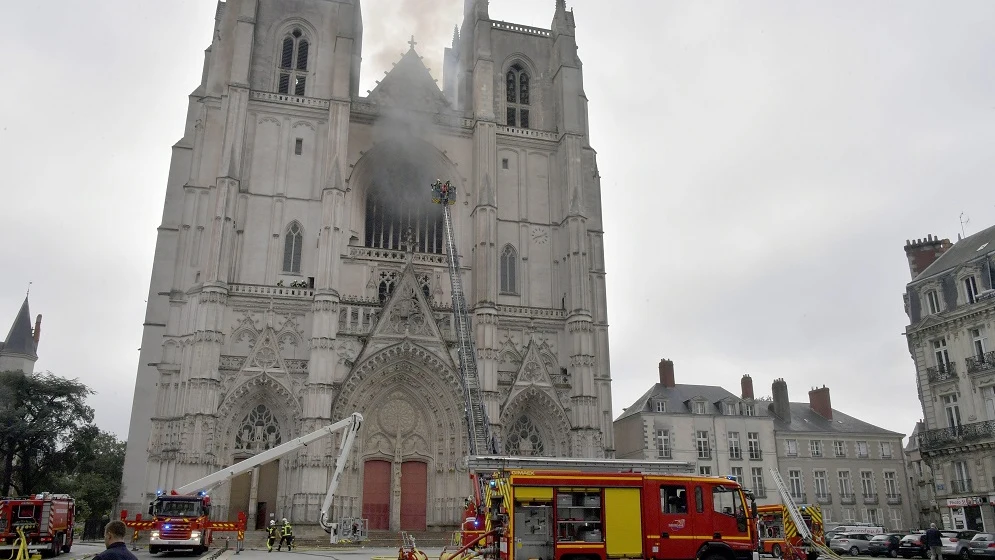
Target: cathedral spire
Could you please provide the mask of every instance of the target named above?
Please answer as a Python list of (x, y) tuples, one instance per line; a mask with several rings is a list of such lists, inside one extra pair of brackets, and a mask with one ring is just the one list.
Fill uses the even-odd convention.
[(452, 48), (454, 49), (458, 48), (459, 38), (459, 27), (456, 25), (454, 25), (453, 35), (452, 40)]
[(554, 16), (551, 26), (554, 36), (559, 34), (572, 35), (574, 34), (573, 12), (567, 12), (565, 0), (556, 0)]

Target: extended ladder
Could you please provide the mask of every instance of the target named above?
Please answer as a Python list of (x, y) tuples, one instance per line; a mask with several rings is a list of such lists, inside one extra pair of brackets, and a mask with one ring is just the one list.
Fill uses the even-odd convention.
[(814, 538), (799, 509), (792, 498), (781, 476), (776, 468), (771, 467), (770, 472), (782, 500), (784, 507), (794, 524), (798, 534), (806, 544), (816, 550), (820, 553), (836, 560), (843, 560), (841, 556), (832, 551), (826, 544), (820, 542)]
[(441, 204), (443, 208), (446, 249), (449, 256), (448, 262), (451, 287), (453, 308), (458, 345), (459, 362), (468, 432), (469, 452), (471, 456), (480, 453), (498, 453), (497, 442), (491, 434), (490, 423), (485, 411), (480, 393), (473, 334), (460, 276), (459, 259), (455, 241), (450, 208), (456, 201), (456, 188), (449, 182), (443, 183), (437, 180), (432, 186), (433, 203)]

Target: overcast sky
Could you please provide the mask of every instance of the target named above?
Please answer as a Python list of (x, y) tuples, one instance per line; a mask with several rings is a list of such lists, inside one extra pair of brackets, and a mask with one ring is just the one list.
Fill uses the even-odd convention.
[[(921, 416), (911, 360), (902, 333), (907, 322), (901, 296), (909, 279), (904, 240), (932, 233), (956, 240), (963, 211), (968, 235), (995, 222), (995, 71), (995, 2), (876, 1), (760, 2), (573, 0), (594, 145), (602, 175), (615, 417), (656, 382), (659, 358), (674, 359), (678, 383), (714, 383), (737, 393), (742, 373), (751, 373), (759, 395), (769, 395), (771, 380), (784, 377), (793, 401), (805, 401), (812, 385), (829, 385), (834, 408), (906, 435)], [(37, 369), (80, 378), (96, 390), (97, 424), (126, 437), (156, 233), (161, 217), (170, 148), (181, 136), (189, 94), (200, 81), (204, 50), (211, 41), (215, 3), (207, 0), (58, 2), (5, 4), (0, 22), (0, 156), (3, 190), (0, 215), (0, 327), (5, 334), (31, 280), (31, 312), (45, 314)], [(463, 7), (459, 0), (364, 0), (364, 62), (360, 92), (365, 92), (402, 53), (412, 33), (427, 64), (436, 72)], [(491, 0), (491, 18), (549, 28), (554, 0)]]

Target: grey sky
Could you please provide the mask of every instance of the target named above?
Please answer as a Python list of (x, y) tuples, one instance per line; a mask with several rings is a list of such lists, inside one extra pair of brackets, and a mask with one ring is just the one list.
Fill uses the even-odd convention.
[[(901, 333), (906, 323), (901, 296), (909, 275), (902, 247), (905, 239), (933, 234), (956, 239), (961, 211), (970, 217), (967, 234), (994, 223), (995, 75), (990, 68), (995, 49), (995, 2), (896, 1), (750, 2), (572, 0), (590, 107), (592, 143), (599, 153), (604, 202), (615, 416), (655, 382), (660, 357), (675, 359), (677, 382), (712, 383), (737, 392), (742, 373), (752, 374), (758, 394), (769, 394), (772, 379), (785, 377), (793, 400), (803, 401), (814, 384), (831, 386), (834, 407), (885, 428), (908, 434), (921, 414), (910, 357)], [(6, 5), (0, 23), (0, 63), (6, 78), (0, 92), (0, 160), (5, 177), (0, 215), (0, 329), (5, 333), (32, 280), (31, 312), (44, 314), (38, 369), (78, 377), (96, 389), (97, 424), (124, 437), (127, 432), (156, 228), (160, 221), (171, 145), (181, 137), (188, 95), (200, 80), (204, 50), (210, 42), (215, 4), (209, 0), (89, 1)], [(405, 50), (412, 33), (427, 64), (435, 73), (463, 8), (460, 0), (364, 0), (364, 93)], [(491, 0), (491, 17), (544, 28), (551, 22), (554, 0)]]

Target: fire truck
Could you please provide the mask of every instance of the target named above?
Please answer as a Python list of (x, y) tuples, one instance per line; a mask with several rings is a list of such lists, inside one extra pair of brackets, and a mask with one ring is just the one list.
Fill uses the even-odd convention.
[[(777, 558), (784, 556), (796, 556), (795, 551), (803, 553), (807, 560), (815, 560), (819, 553), (816, 549), (809, 547), (795, 526), (790, 515), (781, 504), (758, 506), (758, 527), (760, 535), (761, 551)], [(814, 539), (824, 544), (824, 532), (821, 508), (817, 505), (802, 504), (797, 507), (806, 525)]]
[[(362, 414), (355, 413), (345, 419), (280, 445), (167, 493), (159, 491), (147, 512), (153, 518), (147, 522), (139, 519), (126, 522), (135, 529), (150, 528), (149, 550), (151, 554), (174, 550), (191, 549), (197, 552), (205, 552), (212, 541), (214, 531), (239, 531), (239, 543), (245, 530), (245, 514), (239, 514), (239, 522), (212, 521), (210, 490), (240, 474), (244, 473), (296, 450), (326, 436), (340, 432), (344, 432), (334, 472), (319, 517), (319, 523), (327, 532), (331, 532), (334, 526), (328, 519), (328, 512), (355, 438), (363, 422)], [(126, 517), (127, 512), (122, 512), (122, 517)]]
[[(641, 461), (533, 458), (484, 456), (468, 458), (467, 466), (483, 493), (477, 515), (467, 518), (461, 536), (463, 547), (443, 554), (442, 560), (455, 560), (477, 556), (502, 560), (604, 560), (611, 558), (734, 560), (755, 560), (759, 558), (755, 500), (733, 479), (690, 474), (694, 464), (666, 461)], [(474, 511), (472, 503), (466, 511)]]
[(74, 499), (68, 495), (43, 493), (24, 498), (6, 498), (0, 501), (0, 550), (11, 550), (20, 549), (19, 532), (23, 535), (26, 552), (38, 552), (47, 557), (54, 557), (64, 552), (69, 553), (73, 543), (73, 533), (75, 517), (75, 506)]

